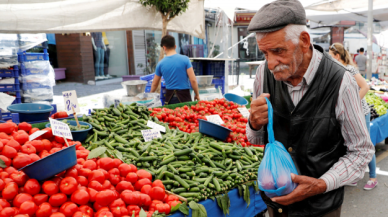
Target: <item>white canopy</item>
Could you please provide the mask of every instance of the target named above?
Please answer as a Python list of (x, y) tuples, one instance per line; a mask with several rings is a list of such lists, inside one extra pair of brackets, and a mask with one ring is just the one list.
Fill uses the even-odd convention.
[[(105, 31), (124, 30), (149, 29), (162, 30), (162, 20), (161, 15), (151, 8), (146, 8), (140, 4), (138, 0), (0, 0), (0, 33), (76, 33)], [(204, 21), (204, 0), (191, 0), (188, 9), (181, 15), (173, 19), (168, 26), (168, 31), (178, 32), (192, 35), (199, 38), (205, 38)]]

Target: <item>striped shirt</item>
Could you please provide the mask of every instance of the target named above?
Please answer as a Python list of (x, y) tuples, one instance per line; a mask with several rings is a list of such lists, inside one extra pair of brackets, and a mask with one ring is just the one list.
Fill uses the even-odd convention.
[[(364, 115), (368, 115), (370, 113), (370, 109), (365, 99), (365, 97), (362, 99), (361, 100), (362, 106), (364, 114)], [(358, 68), (357, 70), (354, 66), (350, 65), (347, 65), (346, 67), (349, 72), (353, 77), (357, 75), (358, 74), (360, 74), (358, 70)]]
[[(327, 187), (326, 192), (333, 190), (345, 185), (359, 180), (363, 178), (367, 164), (370, 162), (375, 151), (366, 127), (365, 118), (359, 97), (357, 84), (354, 78), (349, 72), (345, 72), (340, 88), (337, 102), (335, 110), (336, 117), (341, 126), (341, 132), (345, 141), (344, 144), (347, 148), (347, 153), (334, 164), (330, 170), (319, 178), (325, 181)], [(320, 64), (323, 54), (317, 50), (313, 48), (313, 55), (308, 68), (301, 82), (295, 87), (287, 82), (283, 82), (287, 85), (290, 96), (295, 106), (297, 105), (310, 86)], [(265, 63), (258, 67), (256, 74), (252, 99), (255, 99), (263, 93), (263, 86)], [(263, 140), (264, 134), (262, 129), (256, 131), (251, 128), (248, 121), (246, 132), (249, 142), (253, 144), (263, 144)]]

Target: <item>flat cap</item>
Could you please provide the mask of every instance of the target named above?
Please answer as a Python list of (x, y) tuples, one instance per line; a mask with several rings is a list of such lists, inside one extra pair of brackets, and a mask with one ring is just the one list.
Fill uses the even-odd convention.
[(301, 3), (297, 0), (277, 0), (263, 6), (255, 15), (252, 19), (248, 27), (248, 32), (273, 32), (281, 29), (285, 27), (290, 24), (306, 25), (306, 16), (305, 11)]

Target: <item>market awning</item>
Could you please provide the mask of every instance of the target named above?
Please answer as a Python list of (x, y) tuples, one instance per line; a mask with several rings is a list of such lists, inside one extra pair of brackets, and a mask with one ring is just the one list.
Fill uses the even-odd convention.
[[(1, 16), (0, 23), (0, 33), (74, 33), (125, 30), (147, 29), (162, 30), (162, 20), (160, 14), (153, 9), (146, 8), (140, 4), (138, 0), (36, 0), (0, 0), (0, 12)], [(188, 10), (181, 15), (173, 19), (168, 26), (168, 31), (171, 31), (188, 34), (200, 38), (205, 38), (204, 22), (205, 18), (204, 13), (204, 0), (191, 0), (189, 4)]]

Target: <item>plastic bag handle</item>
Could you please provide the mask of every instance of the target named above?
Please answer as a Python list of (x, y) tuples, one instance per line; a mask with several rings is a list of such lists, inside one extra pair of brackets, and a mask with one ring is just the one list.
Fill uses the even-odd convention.
[(269, 98), (265, 98), (268, 106), (268, 122), (267, 126), (268, 136), (269, 143), (274, 143), (275, 141), (273, 129), (273, 109), (271, 103), (268, 99)]

